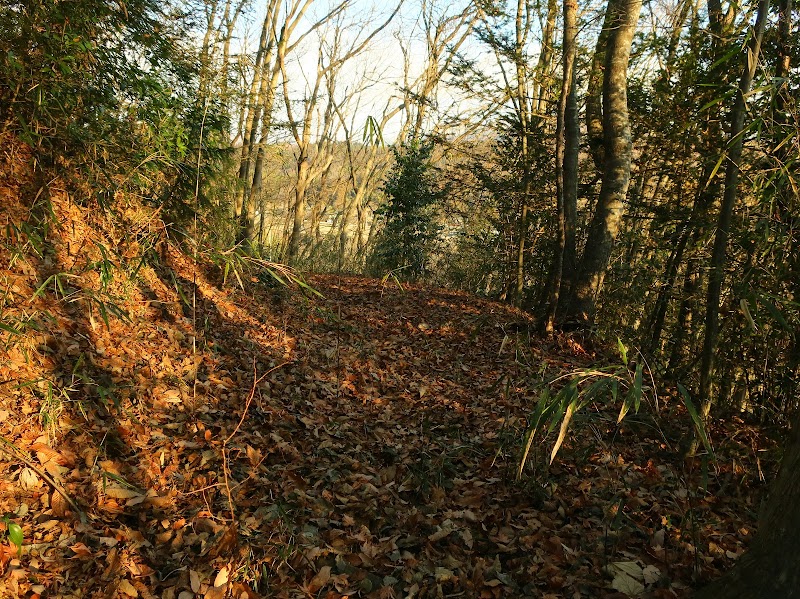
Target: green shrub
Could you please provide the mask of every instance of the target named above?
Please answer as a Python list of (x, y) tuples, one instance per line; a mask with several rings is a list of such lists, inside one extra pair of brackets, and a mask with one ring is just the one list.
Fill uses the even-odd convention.
[(386, 182), (384, 188), (388, 201), (377, 213), (384, 221), (383, 229), (377, 236), (373, 250), (367, 261), (367, 271), (378, 276), (391, 272), (401, 279), (414, 280), (423, 277), (428, 267), (440, 230), (436, 222), (436, 207), (443, 194), (436, 186), (434, 180), (434, 169), (431, 159), (434, 147), (432, 142), (423, 140), (412, 140), (392, 149), (395, 160), (395, 165)]

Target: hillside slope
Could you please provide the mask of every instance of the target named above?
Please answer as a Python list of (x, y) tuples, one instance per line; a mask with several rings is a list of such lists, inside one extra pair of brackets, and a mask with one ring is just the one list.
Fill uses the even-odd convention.
[[(553, 467), (543, 466), (550, 447), (534, 447), (531, 470), (518, 483), (515, 478), (527, 417), (539, 395), (541, 380), (589, 363), (592, 357), (576, 342), (548, 343), (530, 337), (524, 313), (465, 294), (354, 277), (314, 276), (307, 282), (322, 295), (271, 284), (269, 274), (246, 281), (247, 291), (219, 288), (219, 272), (199, 267), (167, 239), (157, 213), (120, 200), (113, 220), (89, 200), (68, 194), (57, 181), (35, 182), (24, 146), (5, 140), (0, 158), (2, 333), (0, 349), (0, 510), (7, 515), (0, 553), (1, 597), (447, 597), (685, 597), (696, 573), (705, 578), (727, 567), (740, 552), (752, 526), (750, 476), (738, 470), (737, 496), (723, 499), (697, 491), (698, 474), (687, 475), (667, 439), (643, 419), (629, 430), (615, 429), (613, 414), (600, 411), (579, 423)], [(24, 534), (21, 553), (11, 541), (16, 524)], [(718, 468), (711, 485), (723, 485), (732, 475)]]

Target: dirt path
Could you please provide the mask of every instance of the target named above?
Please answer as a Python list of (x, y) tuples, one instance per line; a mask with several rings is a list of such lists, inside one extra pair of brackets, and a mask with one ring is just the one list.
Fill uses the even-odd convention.
[[(746, 495), (728, 501), (687, 495), (682, 465), (645, 423), (614, 435), (613, 414), (581, 417), (554, 467), (543, 465), (549, 447), (534, 447), (531, 467), (521, 481), (514, 480), (527, 417), (538, 396), (541, 379), (586, 364), (591, 357), (574, 341), (556, 347), (530, 336), (527, 317), (513, 309), (464, 294), (353, 277), (315, 276), (308, 282), (325, 297), (254, 283), (247, 293), (219, 290), (173, 248), (166, 248), (160, 266), (145, 270), (118, 301), (130, 318), (104, 321), (80, 302), (68, 302), (49, 291), (26, 305), (44, 324), (8, 340), (0, 379), (0, 432), (4, 440), (0, 507), (25, 534), (22, 555), (7, 541), (0, 553), (1, 587), (9, 597), (368, 597), (553, 597), (686, 596), (696, 566), (706, 575), (724, 567), (742, 550)], [(29, 266), (2, 271), (23, 299), (43, 280), (47, 260), (30, 258)], [(63, 238), (51, 245), (51, 271), (68, 263), (75, 246)], [(57, 483), (85, 514), (84, 522), (46, 479)], [(95, 279), (70, 281), (86, 298)], [(9, 314), (22, 314), (22, 298)]]

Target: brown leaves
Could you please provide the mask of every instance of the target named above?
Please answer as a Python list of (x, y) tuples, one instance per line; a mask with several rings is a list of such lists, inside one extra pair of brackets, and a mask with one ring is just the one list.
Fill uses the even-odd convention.
[[(555, 467), (515, 483), (512, 474), (542, 370), (573, 366), (582, 347), (551, 348), (506, 331), (505, 323), (528, 320), (518, 311), (461, 293), (410, 286), (402, 291), (365, 278), (314, 277), (311, 281), (327, 298), (310, 300), (288, 292), (279, 314), (264, 289), (235, 294), (214, 289), (201, 268), (164, 241), (159, 272), (144, 266), (123, 303), (131, 321), (110, 320), (110, 326), (44, 296), (39, 303), (54, 314), (29, 346), (0, 355), (0, 378), (32, 380), (30, 386), (0, 397), (0, 432), (30, 456), (33, 465), (60, 481), (90, 514), (85, 524), (77, 521), (61, 496), (26, 465), (4, 463), (0, 513), (16, 514), (26, 533), (22, 558), (0, 544), (0, 571), (11, 572), (19, 593), (181, 599), (340, 597), (590, 597), (663, 590), (686, 596), (696, 550), (711, 561), (710, 571), (728, 564), (745, 542), (732, 509), (702, 503), (704, 516), (724, 530), (713, 547), (683, 528), (690, 498), (672, 491), (682, 473), (647, 441), (632, 437), (611, 448), (603, 435), (562, 435)], [(37, 269), (32, 261), (9, 278), (18, 294), (36, 287)], [(84, 240), (69, 238), (71, 226), (64, 226), (56, 255), (76, 258)], [(60, 396), (60, 411), (53, 411), (57, 434), (45, 435), (40, 418)], [(65, 224), (79, 217), (63, 198), (55, 207)], [(184, 299), (196, 291), (195, 319), (189, 318)], [(97, 237), (85, 224), (75, 222), (77, 231)], [(75, 287), (97, 283), (75, 279)]]

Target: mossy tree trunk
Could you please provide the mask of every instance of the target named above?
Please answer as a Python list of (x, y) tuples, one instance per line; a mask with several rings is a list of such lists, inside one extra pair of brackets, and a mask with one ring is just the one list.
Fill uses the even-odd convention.
[(611, 254), (622, 220), (630, 179), (632, 152), (632, 143), (627, 98), (627, 70), (633, 38), (642, 4), (641, 0), (609, 0), (604, 28), (609, 28), (607, 45), (605, 49), (604, 65), (602, 119), (603, 151), (602, 163), (603, 179), (597, 205), (589, 230), (586, 244), (567, 310), (567, 318), (588, 321), (594, 319), (595, 299), (602, 285)]

